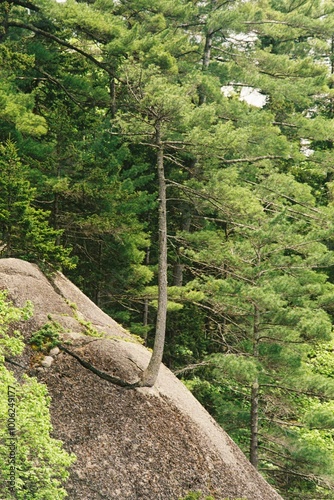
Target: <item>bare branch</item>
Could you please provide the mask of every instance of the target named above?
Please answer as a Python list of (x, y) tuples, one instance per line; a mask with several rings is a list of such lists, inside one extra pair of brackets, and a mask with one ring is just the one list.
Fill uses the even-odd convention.
[(191, 371), (195, 370), (204, 366), (209, 366), (213, 364), (209, 361), (204, 361), (202, 362), (201, 362), (189, 365), (181, 369), (180, 369), (173, 371), (174, 375), (180, 375), (189, 371)]
[(47, 77), (46, 80), (48, 80), (52, 83), (60, 87), (69, 98), (74, 103), (83, 110), (83, 108), (81, 104), (66, 88), (60, 81), (43, 70), (39, 68), (36, 69), (43, 75)]
[(289, 387), (279, 385), (275, 384), (261, 384), (261, 387), (272, 387), (276, 389), (280, 389), (285, 391), (288, 392), (296, 393), (302, 395), (308, 395), (306, 396), (316, 397), (323, 400), (325, 399), (332, 400), (332, 398), (327, 398), (320, 394), (308, 391), (303, 391)]
[[(305, 203), (297, 201), (297, 200), (291, 197), (286, 195), (266, 186), (261, 185), (260, 187), (265, 189), (266, 190), (276, 194), (296, 204), (305, 207), (303, 208), (307, 208), (315, 213), (323, 215), (321, 211)], [(246, 180), (245, 182), (252, 185), (256, 186), (260, 186), (258, 184), (252, 181)]]
[(58, 345), (59, 349), (68, 354), (74, 358), (84, 367), (101, 378), (108, 381), (115, 385), (125, 388), (133, 389), (134, 388), (139, 387), (140, 383), (137, 381), (133, 383), (130, 383), (109, 374), (98, 369), (80, 357), (72, 351), (68, 350), (67, 348), (62, 345)]
[(5, 357), (5, 362), (8, 363), (12, 364), (26, 370), (28, 368), (7, 357)]
[(248, 163), (252, 163), (267, 159), (285, 159), (283, 160), (290, 159), (280, 155), (265, 155), (263, 156), (245, 158), (227, 159), (223, 157), (218, 157), (220, 160), (227, 164), (239, 163), (243, 163), (247, 162)]

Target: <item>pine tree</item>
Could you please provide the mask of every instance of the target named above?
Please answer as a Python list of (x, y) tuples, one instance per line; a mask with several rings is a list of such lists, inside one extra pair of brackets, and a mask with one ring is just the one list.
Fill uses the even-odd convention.
[[(250, 459), (255, 467), (264, 468), (268, 474), (277, 478), (277, 484), (285, 490), (283, 477), (288, 475), (291, 489), (297, 483), (291, 478), (303, 476), (309, 488), (317, 474), (320, 485), (329, 486), (321, 474), (332, 474), (332, 463), (329, 458), (330, 447), (325, 455), (320, 468), (313, 465), (319, 458), (317, 452), (318, 443), (312, 444), (312, 431), (309, 435), (294, 431), (294, 425), (304, 426), (305, 400), (319, 401), (332, 397), (333, 385), (327, 377), (321, 377), (310, 369), (308, 358), (313, 346), (324, 344), (332, 339), (331, 303), (334, 291), (325, 273), (333, 261), (333, 255), (322, 242), (331, 230), (327, 212), (315, 208), (310, 188), (295, 181), (290, 175), (274, 174), (267, 176), (258, 184), (246, 183), (241, 188), (239, 174), (228, 171), (218, 173), (222, 183), (212, 179), (205, 196), (214, 203), (216, 214), (209, 222), (203, 223), (203, 230), (192, 234), (182, 234), (185, 257), (193, 262), (195, 278), (192, 285), (206, 294), (202, 304), (211, 319), (220, 352), (207, 359), (215, 366), (213, 377), (221, 388), (213, 398), (220, 409), (224, 407), (224, 398), (228, 398), (229, 404), (221, 414), (221, 422), (228, 427), (239, 414), (241, 429), (231, 431), (244, 448), (247, 435), (250, 442)], [(307, 473), (301, 457), (304, 453), (301, 436), (305, 436), (304, 449), (309, 449), (308, 466), (313, 468), (314, 476)], [(210, 204), (202, 201), (202, 211), (210, 210)], [(218, 221), (224, 222), (224, 229), (217, 228)], [(284, 459), (287, 452), (290, 456), (289, 466)], [(240, 396), (244, 402), (240, 407)]]
[(0, 145), (0, 165), (2, 173), (0, 183), (0, 213), (1, 255), (7, 257), (20, 257), (28, 260), (47, 264), (57, 267), (61, 266), (70, 267), (74, 264), (69, 255), (71, 251), (57, 244), (57, 240), (62, 232), (54, 230), (48, 223), (48, 213), (33, 207), (34, 190), (30, 186), (27, 176), (26, 170), (21, 163), (13, 143), (8, 142), (4, 145)]

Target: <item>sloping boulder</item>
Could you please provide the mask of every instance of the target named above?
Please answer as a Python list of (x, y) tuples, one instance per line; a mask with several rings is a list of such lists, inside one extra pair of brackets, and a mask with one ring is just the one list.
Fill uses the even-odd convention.
[[(27, 345), (19, 361), (26, 369), (15, 367), (19, 374), (25, 371), (47, 385), (52, 400), (51, 413), (55, 437), (62, 440), (66, 449), (77, 454), (77, 462), (72, 466), (70, 478), (66, 486), (70, 500), (98, 500), (102, 499), (133, 500), (176, 500), (190, 491), (200, 491), (217, 499), (277, 500), (281, 498), (262, 478), (235, 444), (178, 379), (162, 365), (155, 388), (125, 389), (101, 378), (65, 351), (49, 353), (55, 361), (45, 367), (34, 365), (34, 351)], [(0, 259), (0, 288), (9, 290), (9, 296), (17, 306), (23, 306), (27, 299), (34, 303), (34, 317), (21, 327), (27, 341), (35, 330), (40, 328), (51, 319), (63, 325), (62, 342), (81, 359), (103, 372), (130, 382), (136, 382), (140, 371), (146, 367), (151, 353), (125, 330), (102, 311), (75, 286), (60, 273), (48, 279), (35, 265), (16, 259)], [(105, 334), (101, 337), (86, 335), (94, 331)]]

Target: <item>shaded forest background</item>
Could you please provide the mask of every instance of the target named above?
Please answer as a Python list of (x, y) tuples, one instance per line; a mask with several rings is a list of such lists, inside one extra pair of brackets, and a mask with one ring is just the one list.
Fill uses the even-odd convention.
[(333, 336), (334, 290), (334, 204), (334, 6), (330, 0), (207, 0), (172, 0), (94, 1), (14, 0), (0, 3), (0, 254), (36, 262), (45, 269), (60, 269), (105, 311), (152, 347), (157, 304), (158, 222), (158, 157), (163, 162), (167, 193), (168, 265), (169, 299), (164, 362), (180, 377), (268, 480), (287, 499), (334, 498), (334, 340)]

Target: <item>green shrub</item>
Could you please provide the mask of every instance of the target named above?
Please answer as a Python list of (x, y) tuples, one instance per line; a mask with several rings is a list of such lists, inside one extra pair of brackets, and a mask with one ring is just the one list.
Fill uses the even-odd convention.
[[(7, 369), (4, 363), (5, 357), (19, 355), (24, 349), (23, 337), (18, 330), (10, 331), (10, 326), (15, 322), (28, 319), (32, 313), (32, 304), (28, 303), (24, 308), (20, 309), (15, 307), (8, 301), (6, 292), (0, 292), (0, 484), (1, 498), (21, 500), (63, 500), (67, 495), (64, 484), (69, 474), (68, 469), (75, 460), (75, 456), (66, 452), (62, 446), (62, 442), (51, 437), (52, 428), (49, 409), (50, 401), (46, 386), (35, 379), (24, 374), (19, 383), (15, 378), (14, 374)], [(55, 324), (49, 323), (33, 336), (36, 344), (43, 348), (54, 346), (57, 339)]]
[(63, 331), (63, 327), (59, 324), (53, 321), (50, 321), (44, 325), (41, 329), (35, 332), (31, 337), (29, 343), (33, 349), (45, 352), (60, 344), (59, 333)]
[(201, 490), (196, 492), (189, 492), (185, 497), (178, 499), (181, 500), (215, 500), (214, 497), (210, 496), (206, 496), (204, 497), (203, 498)]

